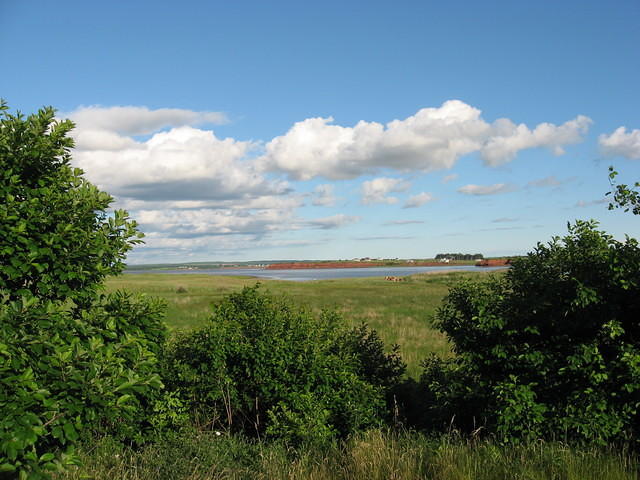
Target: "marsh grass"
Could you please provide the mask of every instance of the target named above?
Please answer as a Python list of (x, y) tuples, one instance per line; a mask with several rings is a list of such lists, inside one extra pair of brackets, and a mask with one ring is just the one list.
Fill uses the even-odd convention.
[[(349, 324), (354, 326), (366, 322), (379, 333), (386, 345), (399, 344), (402, 355), (408, 365), (408, 374), (414, 378), (419, 375), (421, 361), (431, 352), (443, 357), (450, 355), (450, 347), (445, 336), (431, 326), (436, 310), (449, 287), (465, 278), (477, 278), (488, 274), (482, 271), (429, 274), (422, 274), (409, 277), (404, 282), (390, 282), (381, 277), (300, 282), (259, 279), (266, 290), (278, 295), (286, 295), (297, 303), (318, 311), (325, 309), (336, 309), (342, 313)], [(226, 295), (243, 287), (255, 285), (257, 278), (192, 274), (131, 274), (109, 279), (106, 286), (111, 290), (121, 288), (163, 298), (168, 304), (166, 322), (170, 329), (189, 329), (203, 325), (210, 315), (211, 305)]]
[(397, 433), (375, 430), (357, 436), (346, 442), (323, 448), (307, 448), (293, 450), (280, 443), (262, 443), (224, 435), (219, 436), (212, 432), (183, 432), (178, 436), (146, 447), (137, 451), (124, 447), (109, 439), (99, 440), (91, 449), (81, 452), (85, 466), (56, 478), (68, 480), (91, 478), (96, 480), (219, 479), (381, 480), (386, 479), (409, 480), (416, 479), (451, 480), (630, 480), (638, 478), (638, 459), (626, 451), (600, 448), (571, 448), (561, 443), (535, 443), (507, 448), (488, 441), (470, 442), (451, 436), (436, 439), (415, 433)]

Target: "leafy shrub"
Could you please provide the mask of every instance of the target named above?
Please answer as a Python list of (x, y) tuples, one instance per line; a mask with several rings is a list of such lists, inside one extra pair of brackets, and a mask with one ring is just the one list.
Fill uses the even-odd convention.
[(67, 135), (72, 126), (71, 122), (55, 122), (53, 109), (44, 109), (26, 118), (8, 114), (6, 105), (0, 102), (0, 471), (11, 477), (42, 478), (49, 471), (74, 462), (73, 447), (82, 432), (89, 428), (113, 431), (123, 438), (133, 440), (140, 437), (139, 423), (161, 384), (155, 367), (165, 334), (161, 319), (163, 306), (159, 303), (121, 293), (105, 295), (100, 291), (103, 278), (122, 271), (125, 253), (140, 240), (136, 227), (124, 211), (106, 213), (112, 198), (83, 179), (81, 170), (70, 168), (71, 139)]
[[(168, 345), (164, 361), (166, 387), (177, 393), (193, 412), (199, 413), (199, 422), (210, 428), (242, 432), (248, 435), (284, 438), (294, 443), (309, 441), (323, 441), (380, 423), (385, 413), (384, 398), (387, 391), (404, 369), (396, 354), (384, 355), (379, 338), (364, 327), (349, 334), (344, 328), (341, 319), (335, 312), (323, 312), (319, 317), (284, 300), (261, 293), (256, 286), (228, 296), (216, 306), (208, 325), (196, 331), (181, 334)], [(378, 362), (372, 366), (366, 362)]]
[(602, 442), (632, 437), (638, 435), (640, 394), (640, 251), (636, 240), (628, 238), (622, 243), (597, 229), (596, 223), (579, 221), (569, 227), (569, 234), (563, 238), (555, 238), (547, 245), (540, 244), (527, 256), (517, 260), (503, 278), (495, 278), (487, 282), (465, 282), (451, 289), (438, 313), (438, 325), (452, 341), (457, 356), (449, 361), (427, 360), (421, 381), (427, 400), (426, 415), (434, 426), (443, 426), (454, 420), (458, 427), (469, 430), (482, 424), (507, 439), (550, 437), (556, 436)]

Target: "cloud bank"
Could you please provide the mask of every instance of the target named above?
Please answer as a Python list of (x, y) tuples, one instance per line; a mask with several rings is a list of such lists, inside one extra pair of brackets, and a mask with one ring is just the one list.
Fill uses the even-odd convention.
[[(261, 142), (218, 137), (210, 127), (228, 122), (225, 113), (168, 108), (156, 109), (133, 106), (103, 107), (97, 106), (83, 107), (62, 116), (72, 119), (78, 125), (72, 134), (76, 143), (72, 162), (85, 171), (88, 179), (116, 197), (118, 207), (128, 208), (147, 234), (144, 251), (153, 258), (154, 251), (163, 257), (173, 254), (185, 258), (196, 251), (210, 258), (220, 252), (233, 252), (248, 248), (282, 248), (310, 245), (309, 241), (287, 239), (285, 233), (291, 231), (343, 228), (361, 221), (359, 217), (346, 212), (319, 218), (304, 218), (300, 213), (307, 200), (312, 206), (333, 207), (337, 204), (333, 183), (320, 183), (309, 193), (297, 193), (295, 182), (314, 179), (347, 180), (360, 177), (406, 173), (419, 174), (453, 167), (462, 156), (476, 153), (487, 166), (493, 167), (512, 161), (521, 150), (542, 147), (560, 155), (566, 146), (581, 141), (591, 122), (587, 117), (579, 116), (560, 125), (544, 123), (531, 127), (504, 118), (489, 122), (482, 118), (481, 111), (458, 100), (452, 100), (434, 108), (424, 108), (409, 117), (384, 124), (362, 120), (354, 126), (336, 125), (332, 118), (309, 118), (296, 123), (283, 135)], [(400, 199), (393, 193), (405, 193), (412, 186), (406, 179), (378, 176), (362, 183), (359, 191), (363, 205), (400, 204)], [(610, 151), (624, 151), (627, 156), (635, 155), (633, 140), (639, 135), (637, 130), (627, 133), (623, 127), (600, 141)], [(514, 190), (512, 185), (496, 184), (487, 186), (467, 185), (457, 190), (468, 195), (490, 195)], [(423, 191), (404, 199), (403, 208), (418, 208), (433, 200), (432, 194)], [(531, 185), (552, 185), (556, 179), (549, 177)], [(457, 174), (442, 177), (442, 184), (455, 180)]]
[(508, 119), (499, 119), (490, 124), (481, 117), (481, 111), (459, 100), (450, 100), (435, 108), (425, 108), (403, 120), (394, 120), (385, 125), (375, 122), (360, 121), (353, 128), (333, 124), (334, 118), (311, 118), (295, 123), (288, 132), (267, 143), (259, 164), (266, 170), (284, 172), (294, 180), (308, 180), (317, 176), (335, 180), (355, 178), (362, 175), (375, 173), (382, 169), (390, 169), (402, 172), (414, 171), (425, 172), (452, 168), (462, 155), (478, 152), (487, 166), (498, 166), (513, 160), (519, 151), (539, 147), (549, 148), (556, 156), (564, 153), (564, 146), (580, 142), (588, 130), (591, 120), (581, 115), (561, 125), (542, 123), (531, 129), (523, 124), (516, 124)]

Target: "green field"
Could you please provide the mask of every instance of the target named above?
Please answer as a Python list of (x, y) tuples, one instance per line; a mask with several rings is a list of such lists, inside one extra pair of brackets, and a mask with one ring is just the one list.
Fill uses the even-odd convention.
[[(270, 280), (259, 280), (263, 288), (276, 295), (286, 295), (297, 303), (318, 311), (322, 309), (335, 309), (341, 312), (348, 324), (355, 325), (365, 322), (377, 331), (388, 346), (399, 344), (402, 355), (408, 365), (408, 375), (418, 376), (420, 361), (432, 352), (442, 356), (450, 355), (450, 348), (444, 335), (431, 327), (435, 312), (449, 286), (465, 278), (476, 278), (490, 274), (482, 271), (414, 275), (401, 282), (390, 282), (381, 277), (301, 282)], [(170, 329), (187, 329), (202, 325), (208, 317), (212, 304), (227, 294), (257, 282), (256, 278), (192, 274), (130, 274), (110, 279), (106, 284), (109, 289), (125, 289), (162, 298), (167, 302), (166, 322)]]

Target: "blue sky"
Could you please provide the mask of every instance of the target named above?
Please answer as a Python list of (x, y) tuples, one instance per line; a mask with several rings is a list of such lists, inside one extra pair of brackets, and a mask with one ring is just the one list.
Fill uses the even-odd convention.
[(504, 255), (521, 254), (565, 231), (568, 221), (594, 218), (615, 237), (640, 236), (639, 218), (606, 208), (607, 166), (615, 165), (623, 182), (640, 180), (640, 56), (640, 5), (637, 1), (439, 2), (286, 2), (282, 1), (66, 2), (0, 0), (0, 94), (12, 108), (28, 113), (48, 104), (76, 122), (74, 163), (84, 169), (88, 178), (115, 196), (115, 206), (128, 209), (147, 235), (147, 243), (130, 254), (130, 263), (223, 260), (379, 257), (423, 258), (450, 251)]

